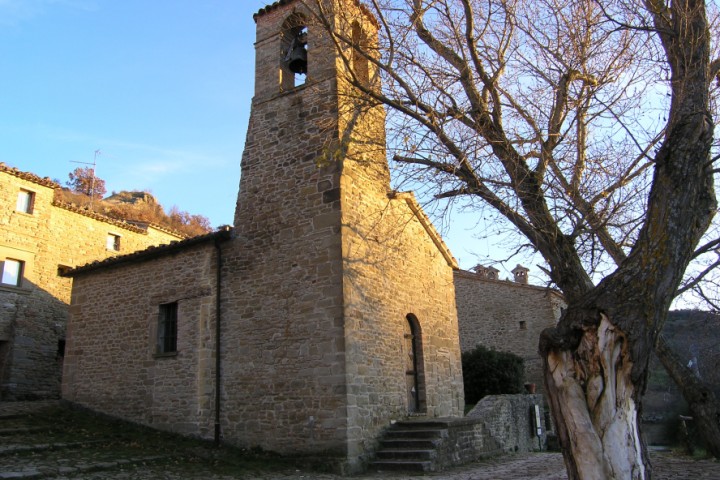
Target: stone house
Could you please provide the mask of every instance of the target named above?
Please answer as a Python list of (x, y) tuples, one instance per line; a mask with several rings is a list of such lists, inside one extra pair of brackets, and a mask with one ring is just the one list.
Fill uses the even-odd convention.
[(60, 377), (65, 341), (65, 332), (71, 288), (71, 279), (59, 276), (59, 270), (71, 268), (98, 259), (102, 259), (181, 239), (181, 236), (152, 225), (141, 227), (108, 218), (55, 200), (55, 192), (60, 186), (49, 179), (0, 164), (0, 281), (0, 398), (4, 400), (58, 397), (60, 393)]
[[(285, 454), (322, 455), (349, 471), (361, 469), (376, 447), (379, 436), (393, 421), (417, 414), (429, 418), (462, 416), (464, 406), (458, 328), (453, 281), (456, 262), (411, 194), (392, 192), (385, 152), (384, 112), (347, 83), (348, 65), (372, 88), (380, 88), (371, 61), (349, 53), (343, 60), (309, 4), (298, 0), (281, 0), (262, 9), (254, 16), (257, 25), (255, 91), (243, 157), (234, 228), (163, 247), (82, 267), (70, 272), (74, 282), (63, 382), (63, 398), (76, 404), (142, 424), (246, 447), (259, 447)], [(375, 43), (378, 24), (357, 0), (323, 1), (329, 20), (352, 41)]]
[(538, 343), (540, 334), (544, 329), (555, 326), (566, 304), (561, 293), (557, 290), (528, 284), (528, 269), (519, 265), (512, 272), (514, 277), (512, 281), (499, 279), (497, 269), (478, 265), (471, 271), (455, 270), (454, 280), (461, 348), (463, 352), (471, 350), (480, 345), (499, 351), (510, 352), (523, 358), (525, 363), (525, 375), (527, 383), (533, 383), (542, 391), (542, 361), (538, 353)]

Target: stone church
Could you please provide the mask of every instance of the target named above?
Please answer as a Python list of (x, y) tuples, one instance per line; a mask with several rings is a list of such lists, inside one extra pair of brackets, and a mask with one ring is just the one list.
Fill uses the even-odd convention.
[[(349, 471), (361, 468), (376, 447), (378, 435), (394, 421), (420, 414), (429, 418), (462, 416), (464, 405), (459, 341), (453, 275), (458, 265), (411, 194), (392, 192), (385, 152), (384, 110), (352, 88), (346, 79), (350, 71), (373, 88), (380, 88), (371, 61), (350, 52), (342, 62), (333, 41), (301, 0), (281, 0), (260, 10), (254, 17), (257, 24), (255, 90), (242, 164), (234, 228), (73, 269), (71, 320), (68, 327), (62, 393), (64, 399), (84, 407), (157, 428), (285, 454), (319, 454), (334, 458)], [(324, 1), (329, 20), (348, 38), (372, 46), (379, 25), (357, 0)]]

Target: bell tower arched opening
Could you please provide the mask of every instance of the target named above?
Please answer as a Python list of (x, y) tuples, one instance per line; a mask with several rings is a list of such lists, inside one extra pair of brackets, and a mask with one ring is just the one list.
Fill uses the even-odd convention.
[(308, 70), (308, 32), (307, 23), (304, 16), (299, 13), (294, 13), (288, 17), (283, 25), (282, 32), (281, 46), (280, 71), (280, 83), (281, 91), (286, 91), (305, 84)]
[(367, 40), (360, 24), (355, 20), (352, 25), (352, 46), (354, 47), (352, 51), (352, 67), (357, 80), (360, 84), (367, 84), (369, 81), (369, 64), (368, 59), (364, 56), (362, 52), (367, 50)]

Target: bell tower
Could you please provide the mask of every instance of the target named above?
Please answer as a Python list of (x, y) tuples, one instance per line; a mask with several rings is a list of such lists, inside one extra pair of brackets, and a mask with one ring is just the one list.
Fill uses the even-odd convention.
[[(283, 453), (318, 453), (336, 456), (349, 465), (361, 465), (375, 446), (376, 436), (392, 421), (418, 410), (432, 416), (449, 416), (462, 411), (462, 385), (452, 278), (453, 259), (411, 196), (398, 196), (390, 192), (390, 178), (385, 149), (385, 110), (352, 84), (360, 82), (366, 89), (381, 88), (371, 59), (377, 45), (377, 23), (358, 0), (279, 0), (254, 15), (257, 30), (254, 96), (241, 166), (240, 186), (235, 215), (235, 237), (223, 250), (222, 421), (224, 438), (243, 447), (258, 446)], [(415, 393), (408, 395), (405, 348), (408, 319), (413, 317), (418, 339), (414, 347), (425, 364), (417, 366)], [(440, 348), (443, 364), (429, 368)]]

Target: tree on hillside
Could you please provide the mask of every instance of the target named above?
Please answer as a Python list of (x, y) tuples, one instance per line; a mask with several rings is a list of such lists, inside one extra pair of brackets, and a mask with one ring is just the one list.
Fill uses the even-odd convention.
[[(551, 282), (563, 292), (569, 305), (556, 328), (544, 331), (538, 347), (544, 359), (546, 388), (570, 479), (650, 478), (651, 470), (639, 430), (641, 397), (646, 385), (648, 360), (679, 286), (694, 283), (687, 275), (703, 277), (704, 269), (687, 268), (692, 262), (714, 252), (720, 241), (706, 235), (717, 207), (714, 184), (713, 136), (716, 120), (710, 107), (718, 100), (713, 82), (720, 70), (715, 42), (719, 34), (714, 4), (699, 0), (369, 0), (364, 3), (376, 18), (381, 37), (379, 45), (343, 36), (324, 13), (316, 18), (331, 34), (348, 69), (347, 81), (357, 87), (357, 101), (384, 104), (388, 111), (388, 138), (401, 174), (438, 199), (461, 200), (520, 235), (523, 245), (543, 255)], [(371, 76), (382, 76), (382, 92), (368, 86), (366, 67), (354, 72), (353, 66), (370, 63)], [(304, 0), (327, 12), (330, 1)]]
[(69, 174), (69, 180), (65, 183), (73, 192), (86, 195), (94, 199), (102, 199), (106, 192), (105, 181), (95, 176), (94, 168), (86, 167), (79, 167)]
[(177, 206), (173, 206), (167, 214), (166, 216), (168, 220), (167, 222), (170, 227), (191, 236), (200, 235), (205, 234), (213, 230), (209, 219), (203, 215), (195, 214), (191, 214), (185, 211), (181, 211)]
[(697, 429), (704, 442), (709, 454), (720, 459), (720, 404), (710, 385), (697, 376), (693, 370), (685, 364), (671, 347), (663, 335), (659, 335), (655, 351), (663, 366), (680, 390), (687, 403)]

